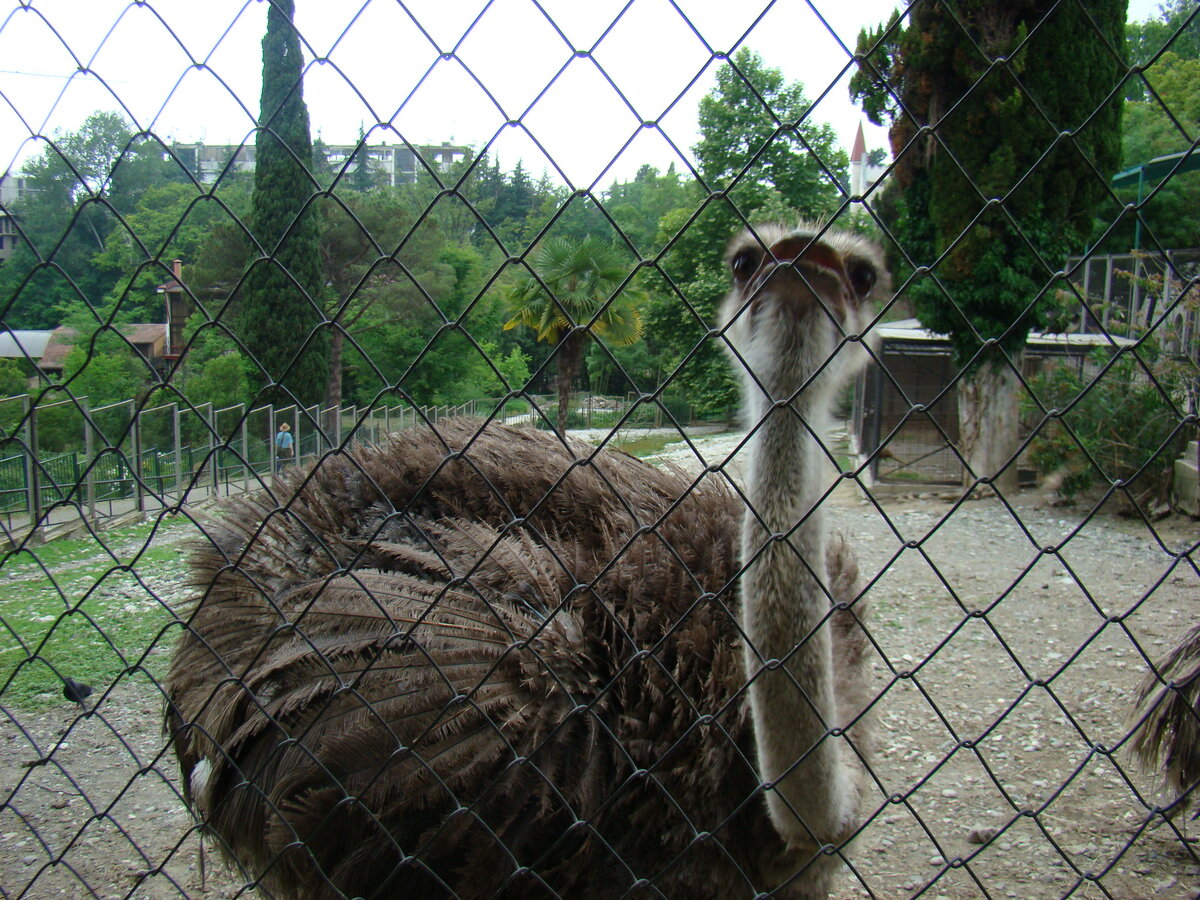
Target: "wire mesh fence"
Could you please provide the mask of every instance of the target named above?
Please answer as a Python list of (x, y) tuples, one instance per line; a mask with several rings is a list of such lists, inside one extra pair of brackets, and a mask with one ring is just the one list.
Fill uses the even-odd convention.
[[(369, 0), (351, 12), (286, 3), (207, 4), (198, 18), (176, 4), (137, 1), (81, 11), (22, 1), (0, 23), (0, 48), (47, 47), (45, 70), (0, 72), (0, 90), (31, 156), (3, 179), (0, 358), (0, 572), (0, 892), (6, 897), (1172, 897), (1200, 895), (1191, 807), (1197, 782), (1196, 600), (1200, 600), (1196, 229), (1178, 216), (1197, 189), (1195, 100), (1200, 12), (1179, 1), (1125, 35), (1125, 3), (912, 3), (897, 18), (799, 3), (480, 4), (471, 10)], [(875, 120), (891, 119), (890, 154), (846, 153), (825, 121), (848, 87)], [(357, 140), (332, 145), (298, 101), (322, 90), (361, 123)], [(814, 48), (803, 88), (749, 49), (778, 42)], [(79, 92), (103, 110), (64, 131), (49, 127)], [(243, 130), (224, 145), (201, 143), (203, 123), (230, 112)], [(906, 80), (948, 46), (953, 65)], [(162, 86), (147, 115), (139, 106), (143, 81)], [(971, 147), (987, 138), (1003, 150), (981, 164)], [(268, 196), (295, 191), (276, 224)], [(1028, 157), (1010, 139), (1019, 109)], [(57, 85), (43, 106), (33, 77)]]

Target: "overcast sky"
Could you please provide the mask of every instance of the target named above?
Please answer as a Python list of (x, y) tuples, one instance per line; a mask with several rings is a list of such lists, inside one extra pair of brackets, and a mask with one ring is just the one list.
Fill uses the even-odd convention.
[[(297, 0), (296, 23), (307, 45), (305, 91), (314, 133), (329, 143), (354, 142), (362, 126), (371, 141), (488, 145), (507, 170), (520, 158), (536, 177), (545, 169), (577, 188), (605, 187), (615, 179), (628, 179), (643, 162), (665, 168), (696, 143), (696, 103), (713, 87), (717, 53), (748, 45), (806, 89), (816, 121), (831, 123), (847, 149), (863, 116), (847, 98), (848, 62), (860, 27), (885, 21), (896, 0), (675, 0), (679, 10), (667, 0), (403, 0)], [(32, 137), (76, 128), (95, 109), (114, 110), (167, 140), (216, 144), (251, 142), (259, 94), (265, 0), (0, 0), (0, 170), (16, 168), (45, 145)], [(1158, 12), (1155, 0), (1130, 0), (1130, 19), (1140, 21)], [(884, 130), (868, 127), (868, 147), (886, 146)]]

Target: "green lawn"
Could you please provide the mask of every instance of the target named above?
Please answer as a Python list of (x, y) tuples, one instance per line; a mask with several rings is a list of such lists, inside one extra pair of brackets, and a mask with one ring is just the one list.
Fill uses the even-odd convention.
[(196, 533), (190, 524), (183, 520), (158, 527), (145, 523), (100, 533), (101, 543), (91, 536), (58, 541), (0, 558), (0, 705), (36, 709), (63, 702), (61, 674), (95, 686), (98, 695), (120, 676), (141, 679), (161, 677), (177, 630), (170, 625), (175, 620), (167, 605), (183, 597), (184, 542)]
[[(616, 439), (608, 442), (605, 446), (612, 449), (619, 449), (633, 456), (642, 458), (660, 453), (669, 444), (679, 442), (682, 438), (677, 434), (659, 434), (633, 437), (632, 435), (638, 435), (636, 431), (620, 432)], [(626, 439), (621, 438), (626, 435), (630, 436)]]
[[(68, 702), (62, 697), (62, 675), (93, 685), (99, 694), (119, 678), (158, 679), (163, 675), (179, 628), (170, 607), (178, 608), (189, 593), (184, 586), (186, 541), (197, 536), (196, 528), (183, 518), (142, 524), (101, 532), (99, 541), (93, 536), (59, 540), (30, 550), (0, 554), (0, 706), (37, 709)], [(627, 440), (609, 443), (637, 457), (653, 456), (681, 438), (676, 434), (641, 435), (630, 429)]]

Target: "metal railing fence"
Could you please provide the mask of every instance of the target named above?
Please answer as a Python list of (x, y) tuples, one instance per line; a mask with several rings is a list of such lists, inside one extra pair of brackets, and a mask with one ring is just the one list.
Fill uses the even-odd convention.
[[(14, 430), (24, 437), (8, 439), (9, 453), (0, 456), (0, 513), (10, 534), (21, 533), (36, 521), (45, 526), (89, 524), (94, 528), (129, 511), (198, 503), (260, 486), (284, 465), (311, 465), (331, 449), (378, 443), (394, 432), (455, 417), (487, 418), (498, 414), (502, 421), (550, 428), (546, 413), (554, 411), (554, 398), (534, 395), (516, 405), (492, 397), (452, 405), (428, 406), (258, 407), (248, 409), (242, 404), (216, 409), (207, 403), (191, 409), (176, 403), (141, 409), (134, 400), (88, 409), (87, 397), (41, 405), (20, 394), (6, 401), (23, 404), (24, 415)], [(638, 398), (574, 397), (571, 428), (661, 428), (668, 421), (690, 421), (685, 411), (669, 420), (661, 406), (639, 403)], [(68, 407), (81, 415), (73, 450), (33, 454), (28, 434), (37, 432), (45, 416)], [(272, 439), (279, 425), (287, 422), (295, 441), (295, 454), (283, 459)], [(106, 441), (104, 434), (129, 433), (129, 441)]]

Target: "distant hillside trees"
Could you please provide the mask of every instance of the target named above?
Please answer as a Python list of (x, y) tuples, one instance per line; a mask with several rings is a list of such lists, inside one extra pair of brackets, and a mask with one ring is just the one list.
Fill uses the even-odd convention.
[(63, 310), (77, 304), (98, 306), (128, 272), (97, 258), (111, 238), (133, 234), (121, 219), (133, 212), (147, 190), (187, 178), (176, 164), (163, 159), (163, 146), (156, 140), (136, 133), (118, 113), (98, 112), (89, 116), (76, 132), (57, 132), (40, 154), (24, 164), (23, 170), (32, 188), (6, 212), (13, 216), (18, 228), (17, 250), (0, 270), (0, 316), (10, 328), (49, 328), (61, 323)]
[[(62, 322), (66, 302), (114, 311), (114, 322), (164, 321), (163, 299), (156, 288), (170, 278), (171, 259), (182, 259), (186, 293), (193, 307), (184, 354), (158, 391), (193, 404), (256, 402), (361, 405), (389, 402), (450, 404), (481, 397), (580, 389), (655, 395), (679, 415), (722, 416), (731, 412), (736, 392), (710, 330), (717, 300), (728, 287), (720, 256), (729, 237), (748, 221), (833, 214), (839, 206), (847, 159), (828, 127), (812, 123), (805, 93), (751, 51), (741, 49), (717, 73), (717, 85), (702, 105), (695, 178), (686, 166), (641, 167), (633, 178), (589, 191), (574, 191), (518, 161), (506, 169), (494, 156), (470, 154), (446, 168), (417, 165), (415, 184), (383, 185), (368, 164), (341, 174), (314, 158), (300, 84), (300, 52), (290, 20), (291, 2), (272, 3), (264, 43), (263, 96), (254, 175), (225, 172), (216, 184), (201, 184), (155, 140), (137, 135), (119, 116), (99, 113), (30, 166), (38, 188), (23, 219), (33, 242), (0, 272), (7, 325), (47, 328)], [(553, 311), (575, 303), (575, 289), (550, 260), (557, 247), (587, 248), (607, 286), (569, 314), (573, 327), (547, 321), (505, 329), (517, 314), (512, 300), (536, 285), (525, 299)], [(157, 376), (146, 371), (142, 397)], [(354, 162), (370, 159), (364, 143)]]

